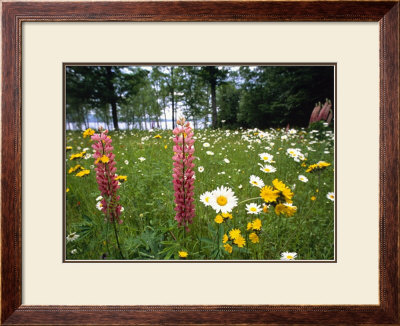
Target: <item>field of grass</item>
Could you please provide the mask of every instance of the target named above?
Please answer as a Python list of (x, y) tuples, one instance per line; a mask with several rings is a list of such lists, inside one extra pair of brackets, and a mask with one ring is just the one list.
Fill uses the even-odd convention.
[[(195, 130), (195, 203), (196, 215), (188, 233), (178, 226), (175, 217), (174, 191), (172, 181), (173, 134), (171, 130), (110, 132), (118, 175), (127, 176), (127, 181), (121, 183), (118, 193), (123, 210), (121, 215), (122, 223), (115, 225), (124, 259), (147, 260), (182, 259), (178, 252), (187, 252), (186, 260), (280, 260), (284, 252), (297, 253), (296, 260), (334, 260), (334, 137), (331, 128), (324, 127), (319, 130), (292, 129), (288, 130), (271, 129), (265, 130), (247, 129), (232, 130), (216, 129)], [(81, 131), (66, 131), (66, 145), (72, 147), (66, 153), (66, 258), (72, 260), (122, 259), (117, 245), (113, 223), (107, 222), (103, 212), (96, 208), (96, 199), (100, 195), (94, 171), (95, 165), (90, 137), (83, 138)], [(260, 188), (250, 183), (251, 175), (261, 178), (265, 185), (272, 187), (275, 179), (282, 181), (293, 194), (292, 205), (297, 208), (292, 216), (277, 214), (273, 203), (265, 203), (260, 196)], [(226, 218), (223, 223), (216, 223), (216, 211), (202, 202), (199, 196), (222, 186), (231, 188), (237, 198), (238, 205), (231, 212), (232, 218)], [(246, 242), (240, 246), (235, 244), (228, 234), (233, 229), (239, 229)], [(315, 172), (306, 172), (309, 166), (321, 161), (331, 164)], [(257, 204), (263, 209), (257, 214), (249, 214), (245, 204)], [(81, 177), (76, 175), (82, 168), (70, 173), (70, 169), (79, 164), (91, 172)], [(259, 164), (273, 166), (277, 171), (269, 173), (264, 172)], [(297, 161), (287, 152), (292, 150), (305, 156)], [(274, 157), (267, 163), (259, 156), (264, 152)], [(71, 155), (85, 151), (82, 158), (70, 160)], [(262, 223), (252, 230), (250, 223), (257, 219)], [(307, 177), (302, 181), (298, 179), (301, 175)], [(232, 252), (226, 248), (230, 242)]]

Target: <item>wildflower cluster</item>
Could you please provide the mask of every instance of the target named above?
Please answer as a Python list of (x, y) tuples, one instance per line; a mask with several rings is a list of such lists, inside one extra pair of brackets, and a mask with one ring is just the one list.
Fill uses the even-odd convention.
[(246, 241), (244, 237), (241, 234), (241, 233), (240, 229), (233, 229), (228, 232), (229, 236), (225, 233), (222, 240), (224, 244), (224, 248), (228, 253), (232, 253), (234, 244), (235, 246), (236, 244), (238, 248), (242, 248), (246, 245)]
[(89, 137), (93, 135), (95, 132), (93, 129), (89, 128), (87, 129), (83, 132), (83, 138), (85, 138), (89, 136)]
[(305, 155), (302, 154), (300, 149), (296, 148), (288, 148), (286, 152), (289, 157), (293, 158), (295, 162), (305, 161), (306, 159)]
[[(261, 163), (257, 164), (260, 166), (260, 170), (265, 173), (271, 173), (276, 172), (276, 168), (273, 166), (269, 164), (259, 164)], [(268, 163), (275, 163), (273, 160), (273, 155), (272, 155), (268, 153), (263, 153), (259, 154), (259, 156), (262, 161)]]
[(252, 243), (259, 243), (259, 235), (261, 231), (262, 227), (262, 223), (260, 219), (258, 218), (248, 223), (247, 226), (247, 231), (252, 232), (249, 234), (249, 238)]
[(232, 214), (228, 213), (223, 213), (216, 215), (216, 216), (214, 220), (217, 224), (219, 224), (224, 223), (227, 219), (232, 220), (233, 218)]
[(289, 216), (293, 216), (297, 209), (297, 207), (292, 205), (292, 199), (294, 195), (290, 188), (286, 186), (283, 182), (278, 180), (277, 178), (272, 181), (273, 186), (264, 186), (260, 192), (260, 196), (266, 203), (270, 203), (271, 205), (275, 206), (275, 213), (278, 215), (283, 214)]

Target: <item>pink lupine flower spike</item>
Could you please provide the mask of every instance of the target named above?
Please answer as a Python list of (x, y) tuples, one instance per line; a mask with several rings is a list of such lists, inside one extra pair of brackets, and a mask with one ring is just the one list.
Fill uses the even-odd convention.
[(183, 117), (177, 120), (177, 125), (173, 132), (174, 137), (173, 140), (175, 144), (173, 148), (174, 152), (173, 161), (173, 183), (175, 194), (175, 209), (176, 213), (175, 220), (177, 220), (179, 226), (184, 226), (187, 232), (189, 231), (188, 224), (191, 224), (195, 215), (194, 200), (194, 163), (195, 157), (193, 156), (194, 152), (194, 146), (193, 131), (188, 121), (187, 123)]
[(115, 156), (112, 152), (113, 148), (111, 144), (112, 140), (110, 136), (108, 136), (108, 129), (98, 134), (96, 133), (90, 137), (94, 142), (92, 148), (96, 151), (93, 155), (95, 162), (96, 180), (103, 199), (101, 201), (102, 212), (105, 214), (105, 218), (107, 222), (111, 222), (114, 226), (114, 230), (117, 243), (121, 256), (124, 259), (120, 246), (118, 238), (118, 233), (116, 227), (115, 222), (122, 224), (123, 222), (120, 218), (122, 206), (118, 203), (120, 198), (117, 194), (119, 187), (115, 174), (117, 169), (116, 167)]

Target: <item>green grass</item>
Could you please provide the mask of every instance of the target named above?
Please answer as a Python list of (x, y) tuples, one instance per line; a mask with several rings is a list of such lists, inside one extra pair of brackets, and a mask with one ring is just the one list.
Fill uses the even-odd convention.
[[(129, 131), (111, 132), (117, 164), (117, 173), (128, 177), (127, 182), (123, 183), (118, 191), (124, 211), (121, 217), (124, 222), (117, 226), (122, 251), (126, 259), (140, 260), (147, 259), (179, 259), (178, 251), (188, 251), (188, 259), (204, 260), (229, 259), (256, 259), (279, 260), (282, 252), (297, 252), (297, 260), (334, 259), (334, 203), (325, 196), (334, 190), (334, 143), (331, 134), (322, 131), (315, 133), (299, 130), (294, 134), (289, 134), (282, 130), (270, 129), (263, 132), (256, 130), (195, 130), (196, 167), (195, 194), (196, 216), (189, 232), (184, 232), (174, 219), (174, 196), (172, 182), (172, 153), (173, 144), (171, 131)], [(92, 153), (90, 139), (82, 137), (82, 132), (66, 131), (67, 145), (74, 148), (66, 154), (66, 183), (69, 190), (66, 194), (66, 235), (75, 232), (80, 236), (74, 241), (67, 242), (67, 259), (120, 259), (112, 225), (104, 221), (104, 214), (96, 208), (96, 199), (100, 194), (96, 183), (93, 158), (70, 161), (69, 156), (89, 147), (88, 153)], [(269, 186), (276, 177), (283, 182), (294, 192), (293, 205), (297, 206), (297, 212), (291, 217), (275, 214), (273, 207), (257, 216), (247, 214), (244, 202), (232, 210), (233, 219), (220, 225), (213, 221), (217, 213), (210, 207), (205, 207), (199, 198), (202, 193), (213, 190), (222, 185), (232, 188), (239, 202), (259, 196), (260, 189), (249, 184), (250, 174), (258, 176)], [(307, 173), (305, 167), (285, 153), (288, 148), (298, 148), (307, 156), (306, 166), (322, 160), (332, 165), (318, 173)], [(239, 228), (246, 239), (246, 246), (239, 248), (234, 245), (231, 255), (223, 249), (222, 236), (233, 228)], [(273, 155), (277, 172), (267, 174), (261, 171), (257, 163), (262, 163), (258, 155), (264, 151)], [(262, 222), (262, 229), (259, 235), (261, 241), (255, 244), (248, 240), (247, 223), (258, 217)], [(68, 169), (79, 164), (91, 171), (88, 176), (81, 178), (68, 173)], [(307, 184), (298, 180), (298, 175), (305, 175), (308, 179)], [(262, 198), (246, 202), (262, 204)], [(200, 166), (204, 167), (204, 173), (197, 172)], [(213, 151), (214, 155), (207, 155), (206, 151)], [(211, 147), (202, 146), (206, 141)], [(163, 138), (154, 138), (158, 133)], [(231, 163), (223, 162), (226, 157)], [(146, 159), (141, 163), (140, 156)], [(312, 196), (316, 197), (315, 201), (310, 200)]]

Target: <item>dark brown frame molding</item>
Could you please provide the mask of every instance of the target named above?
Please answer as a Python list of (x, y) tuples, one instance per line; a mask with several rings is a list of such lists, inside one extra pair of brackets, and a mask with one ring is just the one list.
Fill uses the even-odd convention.
[[(187, 2), (170, 1), (162, 2), (3, 2), (2, 31), (3, 44), (2, 71), (2, 115), (1, 224), (1, 323), (13, 325), (50, 325), (161, 324), (305, 324), (398, 324), (398, 292), (399, 252), (398, 248), (399, 184), (399, 1), (199, 1)], [(21, 291), (22, 256), (21, 252), (22, 184), (21, 169), (22, 165), (21, 140), (22, 130), (21, 55), (22, 23), (44, 21), (54, 22), (62, 21), (244, 21), (379, 21), (380, 27), (380, 212), (379, 220), (380, 252), (380, 305), (312, 306), (248, 305), (217, 306), (22, 306)]]

